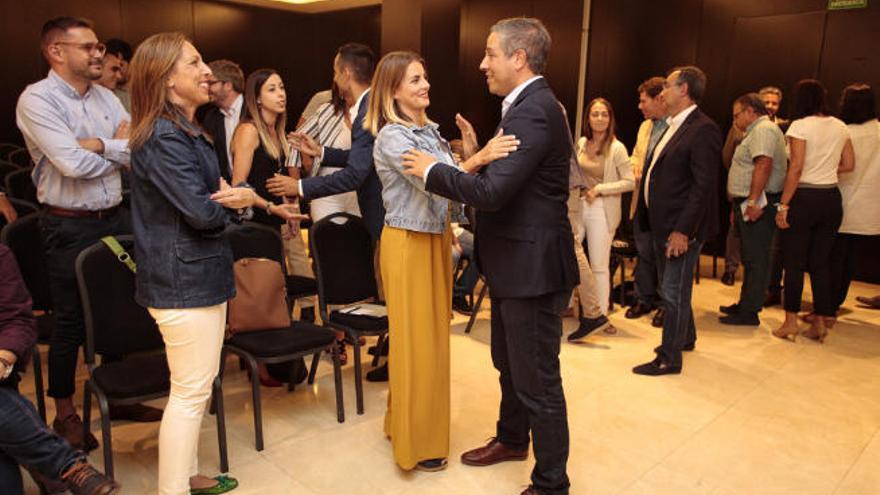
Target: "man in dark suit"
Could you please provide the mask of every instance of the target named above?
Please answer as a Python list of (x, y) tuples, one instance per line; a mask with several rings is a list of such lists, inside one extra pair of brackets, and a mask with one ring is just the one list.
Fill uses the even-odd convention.
[(634, 368), (635, 374), (654, 375), (680, 373), (682, 365), (682, 351), (692, 350), (697, 339), (691, 303), (693, 275), (703, 243), (718, 233), (718, 174), (721, 167), (722, 134), (717, 125), (697, 107), (706, 87), (706, 76), (698, 67), (688, 66), (673, 69), (667, 77), (662, 94), (668, 110), (668, 127), (655, 148), (646, 156), (644, 177), (639, 191), (637, 216), (642, 231), (650, 231), (654, 241), (665, 311), (662, 339), (654, 360)]
[(499, 129), (522, 142), (518, 149), (472, 175), (445, 164), (433, 163), (434, 158), (411, 150), (403, 157), (410, 174), (425, 178), (426, 190), (476, 207), (475, 254), (491, 291), (491, 348), (493, 363), (499, 372), (502, 395), (496, 437), (486, 445), (462, 454), (463, 464), (485, 466), (508, 460), (526, 460), (531, 432), (536, 462), (531, 478), (532, 484), (523, 494), (567, 494), (570, 488), (566, 468), (568, 453), (568, 432), (566, 406), (561, 380), (559, 358), (562, 325), (561, 314), (579, 277), (567, 212), (568, 187), (571, 146), (563, 111), (542, 75), (550, 46), (550, 35), (538, 19), (516, 18), (500, 21), (492, 27), (480, 69), (485, 72), (490, 92), (504, 98)]
[(210, 83), (211, 103), (202, 120), (202, 125), (208, 134), (212, 137), (221, 175), (226, 182), (231, 182), (231, 167), (232, 163), (230, 149), (232, 136), (237, 125), (246, 112), (243, 97), (245, 80), (241, 68), (234, 62), (222, 59), (214, 61), (209, 64), (213, 74)]
[(374, 136), (363, 128), (363, 122), (369, 103), (369, 89), (376, 63), (375, 56), (370, 48), (362, 44), (350, 43), (340, 47), (334, 60), (334, 81), (342, 93), (349, 95), (355, 102), (349, 111), (352, 123), (351, 150), (344, 150), (321, 146), (305, 133), (292, 133), (292, 145), (299, 151), (314, 157), (325, 165), (345, 168), (329, 175), (305, 178), (298, 181), (280, 176), (276, 176), (268, 182), (270, 193), (291, 196), (299, 196), (305, 201), (356, 190), (363, 219), (374, 241), (378, 241), (384, 222), (385, 212), (381, 195), (381, 185), (373, 165), (373, 152)]

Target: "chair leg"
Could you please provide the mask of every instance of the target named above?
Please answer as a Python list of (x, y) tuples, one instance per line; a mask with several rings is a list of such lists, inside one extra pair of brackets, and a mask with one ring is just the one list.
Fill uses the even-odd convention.
[(626, 259), (624, 256), (620, 256), (619, 260), (620, 278), (620, 296), (619, 300), (621, 307), (625, 307), (625, 285), (626, 279), (625, 275), (626, 267)]
[(342, 382), (341, 365), (339, 357), (338, 349), (334, 342), (331, 346), (331, 354), (333, 362), (334, 374), (334, 384), (336, 400), (337, 420), (340, 423), (344, 422), (345, 418), (344, 413), (344, 408)]
[(111, 435), (111, 427), (109, 411), (109, 405), (106, 397), (100, 391), (95, 390), (98, 401), (99, 408), (101, 416), (101, 423), (103, 447), (105, 474), (113, 480), (114, 476)]
[[(321, 352), (316, 352), (313, 356), (311, 363), (308, 377), (307, 382), (309, 385), (313, 385), (319, 361), (320, 360)], [(336, 347), (335, 342), (330, 345), (334, 348)]]
[(378, 366), (382, 351), (386, 335), (383, 334), (378, 337), (376, 345), (376, 352), (372, 359), (372, 367), (374, 368)]
[[(224, 374), (225, 368), (225, 363), (228, 353), (225, 348), (221, 350), (220, 364), (217, 377), (216, 378), (222, 387), (222, 378)], [(216, 414), (216, 405), (213, 399), (209, 404), (209, 414), (213, 415)]]
[(484, 298), (488, 290), (488, 286), (484, 283), (484, 284), (481, 290), (476, 303), (473, 307), (473, 310), (467, 325), (465, 329), (466, 334), (470, 332), (474, 324)]
[(90, 432), (91, 414), (91, 395), (92, 389), (90, 380), (86, 380), (84, 384), (83, 391), (83, 430), (82, 434), (84, 439), (87, 438)]
[(363, 396), (362, 371), (361, 366), (361, 347), (357, 336), (353, 336), (354, 371), (355, 377), (356, 400), (357, 414), (361, 415), (364, 413)]
[(37, 346), (34, 346), (33, 353), (33, 365), (32, 369), (34, 374), (35, 392), (38, 412), (40, 417), (45, 424), (47, 422), (46, 411), (44, 387), (42, 373), (41, 357)]
[(219, 375), (215, 379), (213, 384), (212, 407), (216, 412), (217, 429), (219, 454), (220, 458), (220, 472), (225, 473), (229, 471), (227, 442), (225, 420), (225, 413), (223, 403), (223, 399), (222, 382)]
[(252, 394), (254, 416), (255, 438), (256, 451), (262, 451), (264, 447), (263, 440), (262, 422), (261, 395), (259, 377), (258, 364), (251, 356), (247, 356), (245, 361), (251, 374)]

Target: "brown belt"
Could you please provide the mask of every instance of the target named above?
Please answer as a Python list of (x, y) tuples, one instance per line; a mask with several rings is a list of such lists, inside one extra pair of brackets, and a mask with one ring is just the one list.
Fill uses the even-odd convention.
[(46, 211), (48, 214), (62, 217), (73, 218), (81, 218), (85, 217), (102, 219), (103, 218), (108, 218), (118, 213), (119, 207), (117, 206), (102, 210), (75, 210), (52, 206), (47, 206)]

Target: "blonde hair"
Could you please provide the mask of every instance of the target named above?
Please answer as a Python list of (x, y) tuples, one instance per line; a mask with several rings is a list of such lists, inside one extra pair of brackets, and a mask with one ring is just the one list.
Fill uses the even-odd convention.
[[(369, 104), (364, 120), (363, 128), (375, 136), (387, 124), (394, 123), (407, 126), (418, 125), (402, 112), (394, 98), (394, 94), (404, 78), (409, 65), (414, 62), (419, 62), (424, 68), (425, 62), (419, 54), (409, 51), (395, 51), (387, 54), (379, 62), (372, 80)], [(421, 117), (422, 122), (430, 122), (423, 110)]]
[(265, 150), (272, 158), (277, 160), (288, 155), (287, 141), (285, 136), (286, 124), (286, 111), (278, 115), (275, 124), (275, 129), (280, 147), (272, 140), (269, 134), (269, 128), (260, 111), (260, 106), (257, 102), (261, 91), (267, 80), (273, 75), (280, 75), (273, 69), (258, 69), (248, 76), (246, 84), (244, 99), (248, 114), (242, 121), (251, 123), (256, 127), (261, 143)]
[(152, 134), (155, 121), (160, 118), (166, 118), (174, 122), (183, 129), (188, 129), (182, 122), (185, 118), (181, 110), (170, 102), (166, 82), (172, 72), (185, 44), (189, 41), (184, 34), (177, 32), (155, 34), (140, 44), (135, 53), (130, 64), (129, 73), (132, 123), (129, 144), (130, 150), (136, 150), (145, 144)]

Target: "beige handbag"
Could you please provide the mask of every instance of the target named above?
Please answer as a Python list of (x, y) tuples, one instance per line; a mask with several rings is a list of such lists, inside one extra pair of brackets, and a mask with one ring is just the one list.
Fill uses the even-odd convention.
[(234, 262), (234, 276), (237, 295), (228, 301), (227, 337), (249, 331), (284, 328), (289, 327), (291, 323), (287, 301), (286, 284), (280, 264), (275, 261), (263, 258), (244, 258)]

